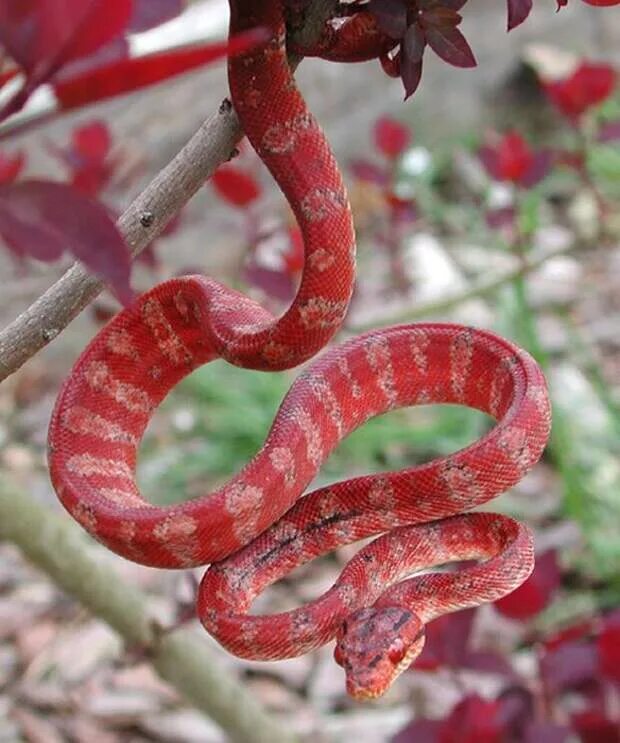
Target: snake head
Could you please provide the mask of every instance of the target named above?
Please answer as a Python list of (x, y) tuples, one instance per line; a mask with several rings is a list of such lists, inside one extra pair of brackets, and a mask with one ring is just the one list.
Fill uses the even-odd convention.
[(334, 655), (335, 661), (345, 669), (347, 692), (356, 700), (365, 700), (375, 698), (385, 693), (394, 681), (418, 656), (424, 645), (423, 625), (416, 614), (402, 607), (372, 607), (359, 610), (350, 616), (342, 625), (338, 633)]

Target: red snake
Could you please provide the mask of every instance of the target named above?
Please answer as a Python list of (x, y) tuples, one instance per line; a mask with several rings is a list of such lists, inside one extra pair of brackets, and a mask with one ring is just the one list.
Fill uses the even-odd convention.
[[(527, 528), (504, 516), (485, 513), (461, 514), (516, 484), (540, 457), (549, 432), (550, 412), (543, 373), (528, 354), (489, 332), (442, 323), (398, 326), (371, 332), (329, 350), (299, 375), (280, 408), (263, 446), (252, 460), (221, 489), (176, 506), (156, 507), (144, 500), (135, 483), (136, 449), (156, 406), (177, 383), (197, 367), (219, 357), (244, 368), (271, 371), (294, 367), (321, 350), (341, 325), (353, 288), (355, 243), (350, 210), (340, 173), (323, 135), (296, 88), (284, 51), (285, 25), (280, 1), (235, 0), (231, 5), (231, 32), (261, 25), (272, 30), (270, 41), (228, 62), (232, 98), (247, 135), (290, 202), (303, 233), (306, 261), (298, 294), (287, 312), (277, 320), (252, 300), (202, 275), (180, 278), (161, 283), (115, 317), (86, 347), (60, 392), (49, 429), (49, 461), (53, 484), (64, 506), (93, 537), (127, 559), (156, 567), (183, 568), (211, 563), (198, 592), (198, 614), (206, 629), (231, 651), (246, 658), (271, 659), (300, 655), (337, 637), (335, 656), (347, 673), (347, 689), (357, 699), (381, 695), (422, 649), (424, 624), (438, 615), (498, 598), (517, 587), (533, 569), (532, 537)], [(404, 405), (453, 402), (482, 410), (500, 421), (484, 438), (453, 455), (401, 471), (354, 478), (300, 497), (327, 456), (346, 435), (372, 417)], [(263, 588), (314, 556), (372, 534), (383, 534), (348, 563), (336, 584), (320, 598), (295, 611), (271, 616), (248, 616), (250, 603)], [(401, 580), (418, 569), (473, 558), (487, 560), (453, 573), (437, 573)]]

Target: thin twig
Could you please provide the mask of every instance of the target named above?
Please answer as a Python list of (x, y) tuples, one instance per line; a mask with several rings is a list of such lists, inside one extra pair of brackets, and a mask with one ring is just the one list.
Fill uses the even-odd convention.
[(353, 323), (346, 328), (351, 333), (361, 332), (381, 326), (412, 322), (427, 317), (441, 314), (449, 311), (472, 299), (489, 295), (506, 285), (510, 284), (517, 278), (533, 272), (545, 263), (553, 258), (569, 254), (575, 250), (575, 245), (570, 247), (548, 253), (519, 266), (496, 277), (479, 283), (461, 292), (446, 296), (439, 299), (415, 305), (407, 309), (401, 310), (388, 316), (375, 316), (372, 320), (359, 323)]

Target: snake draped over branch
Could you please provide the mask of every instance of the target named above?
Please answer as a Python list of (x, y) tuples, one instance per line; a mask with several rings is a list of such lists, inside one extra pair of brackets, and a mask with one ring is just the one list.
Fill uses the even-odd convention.
[[(230, 94), (246, 135), (290, 203), (304, 238), (305, 264), (297, 295), (283, 316), (275, 318), (254, 301), (208, 277), (196, 275), (169, 280), (148, 291), (97, 334), (75, 364), (58, 397), (49, 430), (49, 460), (53, 485), (66, 510), (96, 539), (127, 559), (160, 568), (183, 568), (211, 564), (200, 585), (196, 609), (203, 625), (221, 644), (239, 656), (264, 660), (297, 656), (336, 639), (335, 659), (345, 670), (348, 693), (360, 699), (381, 695), (422, 650), (425, 624), (439, 615), (498, 599), (525, 581), (533, 566), (533, 538), (528, 528), (503, 515), (465, 512), (516, 484), (540, 458), (550, 428), (550, 409), (543, 374), (529, 354), (489, 332), (446, 323), (405, 325), (373, 331), (327, 350), (305, 369), (288, 393), (258, 454), (222, 488), (176, 506), (158, 507), (145, 500), (135, 485), (136, 452), (153, 412), (170, 390), (198, 366), (218, 358), (247, 369), (274, 371), (292, 368), (318, 354), (341, 327), (353, 291), (355, 240), (350, 207), (339, 169), (321, 130), (298, 91), (286, 60), (284, 3), (280, 0), (231, 0), (231, 35), (260, 25), (269, 31), (268, 40), (229, 61)], [(345, 436), (372, 417), (402, 406), (453, 402), (486, 412), (498, 421), (494, 428), (468, 448), (431, 462), (398, 471), (357, 477), (302, 495), (326, 458)], [(251, 601), (267, 586), (313, 557), (371, 535), (381, 535), (355, 555), (326, 594), (300, 608), (271, 616), (249, 615)], [(393, 43), (379, 32), (371, 15), (361, 9), (337, 26), (328, 26), (317, 54), (339, 60), (361, 60), (385, 54)], [(417, 570), (473, 558), (479, 562), (454, 572), (432, 572), (410, 577)]]

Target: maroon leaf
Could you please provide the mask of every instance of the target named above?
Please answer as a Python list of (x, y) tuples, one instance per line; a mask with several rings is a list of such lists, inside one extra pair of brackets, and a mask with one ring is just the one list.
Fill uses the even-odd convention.
[(442, 5), (446, 7), (450, 8), (455, 11), (459, 12), (462, 8), (466, 4), (467, 0), (442, 0)]
[(233, 165), (228, 164), (219, 167), (210, 180), (212, 184), (221, 198), (222, 198), (230, 204), (241, 208), (245, 208), (259, 197), (261, 193), (261, 189), (258, 183), (253, 176)]
[(294, 295), (294, 284), (291, 277), (286, 271), (271, 268), (263, 266), (252, 260), (246, 267), (244, 271), (244, 277), (247, 282), (264, 292), (268, 296), (279, 301), (285, 302), (289, 302)]
[(424, 28), (426, 37), (428, 43), (438, 56), (451, 65), (462, 68), (468, 68), (475, 67), (477, 63), (473, 53), (467, 41), (461, 32), (454, 26), (447, 25), (443, 26), (430, 25)]
[(514, 206), (507, 206), (488, 210), (485, 214), (485, 219), (488, 226), (492, 229), (510, 229), (515, 226), (516, 210)]
[(0, 184), (13, 182), (17, 177), (21, 171), (25, 162), (25, 158), (23, 153), (19, 152), (13, 155), (6, 155), (0, 152)]
[(90, 54), (123, 32), (131, 16), (132, 0), (116, 0), (112, 3), (102, 0), (10, 0), (0, 3), (0, 42), (17, 63), (24, 68), (29, 77), (36, 77), (38, 83), (48, 77), (67, 61)]
[(374, 127), (374, 141), (377, 148), (382, 154), (391, 159), (399, 157), (407, 148), (411, 140), (411, 133), (408, 128), (396, 120), (388, 116), (385, 116), (378, 119)]
[(471, 694), (460, 701), (454, 708), (448, 717), (442, 722), (439, 732), (439, 743), (501, 743), (505, 740), (504, 729), (501, 718), (501, 710), (499, 702), (484, 699), (476, 694)]
[(432, 670), (443, 665), (454, 667), (460, 667), (468, 652), (468, 644), (476, 612), (475, 608), (444, 615), (429, 623), (426, 629), (426, 642), (423, 650), (413, 667), (417, 670)]
[(530, 576), (523, 584), (510, 594), (495, 602), (496, 609), (505, 616), (515, 619), (523, 620), (528, 619), (536, 615), (549, 604), (560, 584), (560, 572), (556, 554), (554, 550), (549, 550), (537, 558), (534, 570)]
[(533, 4), (533, 0), (507, 0), (508, 10), (508, 31), (512, 30), (523, 22), (527, 18), (531, 11)]
[(82, 262), (87, 268), (107, 282), (123, 304), (129, 304), (134, 298), (129, 282), (131, 260), (128, 249), (112, 220), (103, 206), (77, 192), (66, 184), (33, 180), (0, 186), (0, 234), (10, 249), (20, 257), (30, 256), (40, 260), (49, 261), (57, 259), (66, 251)]
[(413, 64), (419, 63), (422, 59), (426, 44), (426, 40), (425, 35), (420, 26), (416, 23), (409, 27), (402, 42), (403, 52), (406, 58)]
[(368, 7), (369, 11), (376, 17), (378, 28), (393, 39), (401, 39), (407, 31), (407, 8), (404, 0), (370, 0)]
[(349, 164), (349, 168), (353, 176), (359, 180), (383, 186), (387, 185), (389, 180), (388, 175), (383, 168), (365, 159), (355, 159)]
[(523, 743), (567, 743), (572, 736), (572, 732), (567, 726), (543, 722), (541, 723), (532, 723), (527, 726), (524, 735), (522, 739)]
[(391, 739), (392, 743), (439, 743), (439, 735), (441, 724), (441, 720), (419, 719), (411, 722)]
[(383, 70), (389, 77), (396, 78), (401, 77), (401, 53), (400, 50), (392, 57), (388, 54), (381, 55), (379, 59)]
[(540, 672), (550, 690), (558, 692), (566, 689), (578, 687), (597, 678), (599, 670), (599, 658), (596, 647), (593, 643), (585, 641), (572, 641), (562, 645), (555, 650), (546, 652), (540, 660)]
[(412, 62), (405, 57), (401, 65), (401, 69), (400, 70), (405, 90), (405, 99), (413, 95), (419, 86), (421, 80), (423, 65), (422, 61), (416, 63)]
[(603, 142), (611, 142), (620, 140), (620, 120), (616, 120), (614, 121), (609, 121), (602, 124), (598, 132), (598, 141)]
[(498, 714), (503, 728), (506, 732), (511, 734), (514, 740), (522, 740), (525, 727), (531, 722), (534, 716), (535, 705), (535, 701), (531, 692), (523, 686), (519, 685), (509, 687), (503, 691), (497, 699), (500, 708)]
[(467, 652), (461, 662), (462, 667), (484, 673), (494, 674), (509, 677), (514, 677), (515, 673), (509, 661), (498, 653), (491, 651), (481, 651), (475, 651)]
[(133, 11), (131, 19), (128, 26), (128, 30), (134, 33), (143, 31), (157, 26), (179, 15), (183, 9), (185, 4), (184, 0), (133, 0)]
[(524, 188), (532, 188), (543, 180), (548, 174), (553, 163), (554, 157), (553, 153), (549, 150), (542, 150), (534, 154), (531, 163), (517, 183)]

